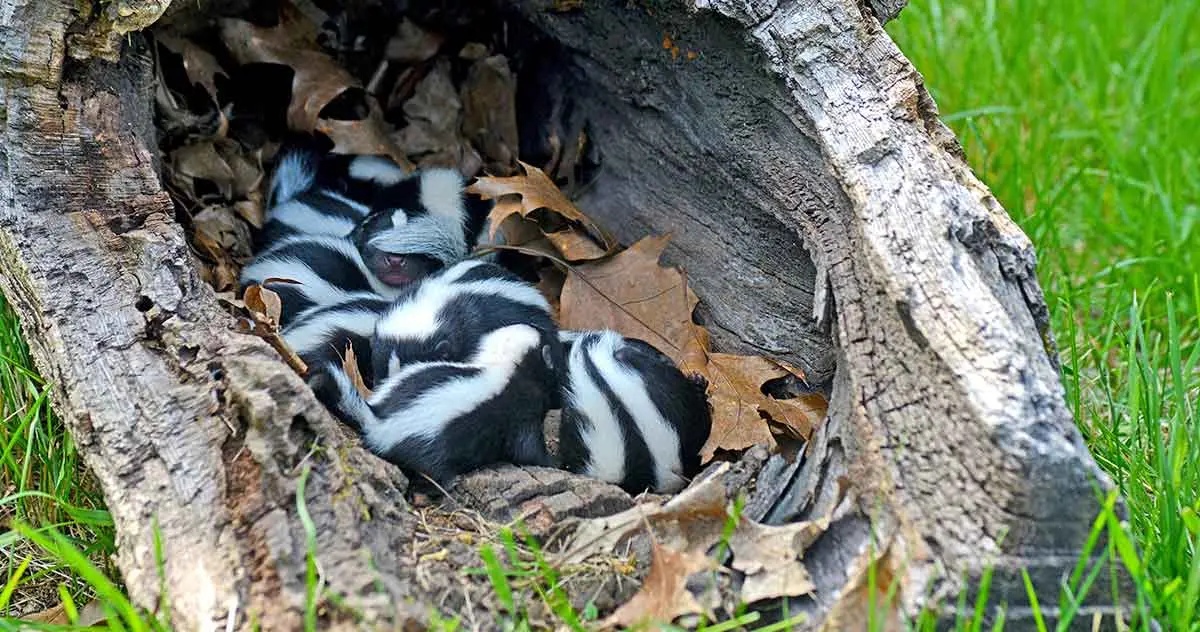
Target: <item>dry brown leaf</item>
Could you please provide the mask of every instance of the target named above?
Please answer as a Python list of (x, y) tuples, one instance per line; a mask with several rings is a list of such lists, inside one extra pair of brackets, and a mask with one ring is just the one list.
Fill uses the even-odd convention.
[[(786, 596), (797, 596), (811, 593), (814, 587), (801, 559), (804, 552), (829, 527), (829, 518), (776, 526), (764, 525), (742, 516), (731, 533), (725, 534), (732, 500), (723, 480), (732, 469), (728, 463), (722, 463), (705, 478), (694, 483), (678, 495), (662, 503), (646, 503), (617, 514), (583, 521), (563, 550), (561, 563), (580, 564), (593, 555), (609, 555), (624, 548), (629, 537), (649, 524), (656, 534), (656, 544), (672, 552), (702, 557), (722, 540), (728, 544), (732, 559), (731, 566), (745, 575), (737, 600), (747, 603)], [(659, 597), (670, 598), (671, 594), (659, 591)]]
[(237, 215), (256, 228), (261, 229), (265, 223), (265, 211), (261, 193), (257, 191), (250, 193), (249, 199), (240, 201), (234, 203), (233, 208)]
[(706, 462), (712, 458), (716, 450), (742, 450), (760, 442), (771, 448), (775, 447), (775, 440), (768, 425), (759, 412), (764, 413), (774, 422), (788, 429), (788, 433), (795, 437), (806, 439), (810, 436), (813, 428), (824, 416), (823, 397), (811, 396), (782, 400), (772, 398), (762, 393), (762, 385), (770, 380), (786, 376), (788, 372), (777, 363), (761, 356), (743, 356), (708, 352), (704, 368), (688, 367), (694, 372), (701, 373), (709, 382), (709, 399), (713, 409), (713, 424), (708, 441), (701, 451), (702, 460)]
[(343, 358), (343, 368), (354, 387), (363, 398), (367, 399), (371, 397), (372, 391), (367, 387), (359, 369), (358, 361), (352, 345), (347, 344)]
[(589, 236), (572, 226), (562, 230), (546, 233), (545, 236), (554, 247), (564, 260), (571, 262), (591, 261), (605, 257), (608, 253)]
[(244, 260), (252, 256), (252, 236), (248, 225), (229, 208), (221, 206), (213, 206), (204, 209), (192, 218), (197, 244), (203, 239), (206, 246), (215, 245), (235, 260)]
[(604, 621), (604, 625), (630, 627), (636, 624), (646, 622), (669, 623), (679, 616), (704, 613), (704, 609), (687, 589), (687, 579), (690, 575), (714, 568), (714, 562), (704, 554), (687, 551), (675, 551), (653, 542), (651, 551), (652, 555), (650, 569), (638, 592)]
[(731, 566), (745, 574), (740, 596), (747, 603), (787, 596), (795, 596), (809, 594), (816, 588), (803, 564), (799, 562), (799, 557), (828, 527), (828, 519), (816, 521), (795, 523), (775, 526), (764, 525), (751, 521), (743, 521), (730, 537), (729, 544), (732, 554)]
[(473, 176), (481, 168), (482, 160), (478, 154), (462, 136), (461, 123), (462, 104), (451, 76), (451, 66), (449, 60), (443, 58), (439, 60), (415, 86), (413, 96), (404, 103), (403, 110), (408, 124), (394, 135), (395, 140), (405, 154), (420, 166), (437, 166), (456, 167), (467, 177)]
[[(278, 323), (282, 308), (281, 299), (276, 293), (260, 285), (250, 285), (245, 291), (242, 300), (249, 318), (243, 318), (238, 321), (239, 330), (258, 336), (271, 345), (291, 368), (302, 376), (307, 374), (308, 366), (290, 347), (278, 332)], [(275, 281), (288, 282), (281, 279), (265, 279), (264, 283)]]
[(259, 313), (266, 316), (272, 324), (279, 324), (282, 308), (281, 300), (277, 293), (258, 285), (252, 285), (246, 289), (243, 300), (245, 305), (250, 311)]
[(214, 144), (214, 149), (229, 169), (232, 177), (230, 182), (232, 195), (229, 199), (245, 199), (257, 192), (264, 179), (264, 171), (261, 158), (261, 151), (256, 151), (251, 155), (247, 155), (238, 142), (228, 139), (218, 139)]
[(239, 64), (262, 63), (283, 64), (293, 69), (292, 97), (288, 110), (288, 124), (291, 129), (308, 133), (315, 129), (321, 110), (347, 89), (362, 86), (350, 73), (318, 48), (315, 38), (316, 28), (297, 10), (287, 2), (281, 3), (280, 20), (278, 26), (266, 28), (235, 18), (220, 19), (220, 33), (221, 39)]
[(521, 195), (520, 204), (498, 204), (488, 217), (497, 226), (506, 216), (516, 213), (526, 216), (539, 209), (546, 209), (569, 221), (582, 225), (588, 234), (607, 252), (612, 252), (617, 244), (602, 228), (578, 209), (542, 170), (523, 162), (519, 162), (525, 172), (525, 176), (499, 177), (481, 177), (467, 189), (468, 193), (475, 194), (486, 200), (512, 195)]
[(410, 65), (426, 61), (436, 55), (444, 39), (441, 35), (425, 30), (405, 17), (397, 28), (396, 34), (391, 37), (387, 43), (384, 56), (390, 61), (397, 62), (401, 64)]
[(562, 327), (569, 329), (612, 329), (624, 335), (646, 341), (665, 353), (678, 364), (693, 333), (692, 312), (698, 301), (678, 269), (661, 267), (658, 263), (669, 237), (647, 237), (608, 260), (576, 266), (570, 271), (562, 292)]
[(484, 168), (487, 173), (505, 175), (514, 173), (519, 144), (516, 107), (516, 78), (510, 68), (507, 58), (502, 55), (496, 55), (473, 62), (460, 91), (463, 113), (461, 128), (466, 138), (481, 154), (484, 159)]
[(210, 284), (218, 293), (235, 289), (238, 283), (239, 266), (232, 259), (228, 252), (211, 237), (204, 233), (197, 231), (193, 234), (192, 241), (196, 249), (208, 260), (200, 264), (200, 272), (203, 280)]
[(387, 129), (387, 125), (377, 107), (372, 103), (370, 112), (365, 119), (357, 120), (320, 119), (317, 123), (316, 130), (327, 136), (334, 144), (332, 153), (347, 154), (385, 155), (392, 159), (406, 171), (412, 171), (415, 167), (400, 148), (393, 140)]
[(195, 189), (195, 180), (199, 179), (208, 180), (214, 184), (223, 198), (227, 200), (233, 199), (233, 190), (236, 177), (233, 170), (217, 150), (213, 142), (209, 141), (185, 145), (171, 152), (167, 161), (169, 166), (167, 173), (172, 182), (193, 201), (198, 201), (198, 196)]
[[(106, 621), (107, 616), (99, 600), (93, 600), (77, 610), (77, 619), (73, 627), (86, 627), (98, 625)], [(21, 618), (26, 621), (44, 623), (54, 625), (72, 625), (64, 606), (62, 603), (42, 611), (25, 615)]]
[(180, 35), (170, 28), (162, 28), (154, 30), (154, 39), (172, 52), (181, 56), (184, 69), (188, 78), (192, 83), (201, 85), (215, 100), (217, 93), (217, 89), (215, 85), (215, 76), (219, 74), (229, 76), (219, 62), (212, 54), (189, 39)]

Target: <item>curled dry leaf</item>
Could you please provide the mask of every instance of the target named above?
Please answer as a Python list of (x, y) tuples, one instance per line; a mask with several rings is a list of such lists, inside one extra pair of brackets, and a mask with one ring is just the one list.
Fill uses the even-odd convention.
[(499, 201), (489, 216), (493, 226), (499, 225), (507, 216), (518, 213), (525, 217), (539, 209), (545, 209), (558, 215), (567, 221), (579, 224), (604, 252), (611, 253), (617, 245), (614, 239), (596, 223), (580, 211), (575, 206), (543, 171), (531, 165), (519, 162), (525, 172), (525, 176), (499, 177), (481, 177), (468, 188), (468, 192), (478, 195), (484, 199), (499, 199), (508, 196), (520, 196), (520, 200), (512, 199)]
[(704, 554), (690, 551), (675, 551), (653, 542), (651, 550), (652, 557), (650, 568), (638, 592), (604, 621), (604, 625), (630, 627), (640, 623), (668, 623), (681, 616), (704, 613), (703, 608), (687, 588), (687, 579), (692, 574), (712, 569), (716, 564)]
[[(708, 440), (701, 452), (702, 460), (706, 462), (712, 458), (716, 450), (742, 450), (761, 442), (773, 448), (775, 440), (763, 416), (785, 428), (791, 436), (808, 440), (814, 427), (825, 415), (825, 400), (817, 395), (782, 400), (769, 397), (762, 392), (762, 387), (766, 382), (788, 375), (788, 371), (767, 358), (707, 352), (703, 366), (693, 365), (687, 368), (704, 376), (709, 382), (709, 399), (713, 409), (713, 426)], [(689, 356), (689, 362), (696, 362), (696, 356)]]
[(661, 267), (658, 262), (668, 242), (669, 237), (647, 237), (610, 259), (576, 266), (569, 271), (561, 299), (561, 325), (568, 329), (611, 329), (628, 336), (646, 341), (665, 353), (678, 364), (694, 332), (690, 316), (699, 299), (687, 285), (679, 269)]
[(285, 2), (281, 4), (280, 20), (277, 26), (269, 28), (260, 27), (244, 20), (233, 18), (220, 19), (220, 37), (238, 64), (263, 63), (285, 64), (294, 71), (291, 101), (289, 105), (287, 118), (290, 129), (308, 133), (315, 129), (322, 109), (347, 89), (362, 86), (353, 76), (317, 47), (315, 38), (316, 30), (314, 25), (294, 7)]
[(571, 262), (593, 261), (605, 257), (608, 253), (590, 237), (574, 227), (570, 226), (562, 230), (546, 233), (545, 237), (554, 247), (564, 260)]
[(281, 298), (274, 292), (258, 284), (247, 287), (243, 296), (242, 302), (249, 316), (239, 321), (239, 328), (245, 332), (258, 336), (271, 345), (291, 368), (303, 376), (309, 371), (306, 363), (294, 352), (278, 332), (278, 324), (282, 308)]
[(277, 293), (258, 285), (252, 285), (246, 289), (243, 299), (245, 306), (252, 312), (256, 312), (265, 316), (272, 324), (278, 324), (282, 310), (281, 300)]
[(354, 387), (363, 398), (367, 399), (371, 397), (372, 391), (367, 387), (359, 369), (358, 361), (352, 345), (347, 344), (343, 358), (343, 368)]
[(180, 35), (170, 28), (161, 28), (154, 31), (154, 39), (172, 52), (181, 56), (184, 69), (187, 75), (188, 80), (203, 87), (215, 100), (217, 93), (215, 78), (217, 74), (228, 76), (228, 74), (212, 54), (189, 39)]
[[(642, 504), (615, 515), (587, 520), (580, 524), (561, 554), (562, 563), (580, 563), (595, 555), (607, 555), (623, 549), (628, 538), (648, 525), (655, 531), (655, 557), (663, 550), (685, 558), (666, 558), (659, 571), (672, 570), (677, 574), (672, 578), (655, 577), (662, 586), (654, 589), (659, 598), (681, 605), (688, 605), (675, 592), (674, 580), (683, 585), (687, 574), (704, 569), (694, 556), (702, 557), (717, 544), (723, 542), (730, 548), (732, 568), (745, 575), (736, 601), (751, 603), (763, 600), (811, 593), (814, 587), (801, 559), (805, 551), (829, 526), (829, 518), (776, 526), (762, 524), (741, 516), (732, 532), (726, 532), (732, 503), (724, 479), (732, 471), (726, 462), (667, 502)], [(631, 615), (646, 612), (653, 606), (637, 599), (648, 590), (646, 586), (627, 605), (631, 609), (614, 622), (627, 625), (637, 619)]]

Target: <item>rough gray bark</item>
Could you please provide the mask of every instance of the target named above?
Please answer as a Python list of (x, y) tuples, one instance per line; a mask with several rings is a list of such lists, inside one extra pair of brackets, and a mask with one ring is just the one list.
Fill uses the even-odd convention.
[[(853, 628), (866, 563), (877, 559), (899, 583), (904, 613), (960, 591), (959, 572), (975, 577), (987, 563), (1000, 565), (997, 590), (1019, 608), (1024, 599), (1016, 569), (1031, 566), (1045, 603), (1054, 603), (1059, 573), (1072, 566), (1108, 482), (1092, 462), (1062, 401), (1031, 245), (963, 162), (916, 72), (883, 32), (876, 17), (894, 16), (902, 2), (839, 0), (720, 0), (639, 8), (619, 0), (586, 2), (578, 13), (549, 12), (549, 0), (513, 3), (536, 37), (560, 55), (526, 70), (568, 85), (604, 158), (600, 176), (579, 204), (627, 241), (650, 232), (673, 232), (672, 259), (686, 265), (717, 343), (727, 350), (757, 350), (801, 365), (815, 380), (833, 380), (830, 415), (801, 463), (769, 462), (748, 511), (774, 521), (825, 515), (840, 505), (834, 524), (804, 559), (818, 585), (817, 598), (798, 604), (829, 628)], [(415, 567), (410, 543), (420, 528), (403, 501), (404, 477), (348, 439), (266, 344), (238, 333), (192, 268), (189, 252), (154, 169), (149, 67), (134, 37), (116, 64), (67, 57), (113, 57), (118, 33), (145, 25), (169, 3), (109, 3), (95, 16), (77, 16), (71, 0), (0, 0), (0, 287), (18, 310), (39, 366), (54, 386), (55, 403), (108, 497), (118, 535), (119, 564), (132, 597), (148, 606), (156, 602), (160, 583), (152, 545), (156, 527), (166, 547), (165, 577), (175, 624), (187, 629), (257, 622), (267, 629), (295, 629), (304, 606), (306, 546), (294, 493), (307, 469), (306, 507), (316, 524), (316, 552), (328, 588), (358, 612), (323, 609), (331, 623), (355, 620), (398, 625), (424, 617), (439, 593)], [(543, 492), (551, 520), (581, 513), (557, 502), (576, 489), (556, 478)], [(603, 488), (590, 488), (574, 508), (619, 507), (621, 500)], [(674, 59), (660, 45), (664, 32), (699, 57)], [(461, 488), (488, 491), (487, 479), (473, 478)]]
[[(569, 17), (544, 12), (545, 2), (522, 3), (523, 15), (567, 49), (573, 66), (563, 71), (607, 163), (579, 204), (626, 240), (651, 231), (676, 235), (667, 255), (684, 264), (723, 346), (764, 350), (824, 377), (826, 343), (837, 349), (830, 418), (818, 432), (802, 466), (780, 474), (778, 493), (755, 499), (770, 521), (817, 518), (832, 511), (842, 490), (858, 498), (856, 511), (842, 516), (812, 553), (819, 583), (813, 613), (826, 613), (852, 592), (847, 575), (873, 552), (902, 580), (900, 595), (905, 613), (958, 592), (960, 572), (976, 578), (987, 564), (998, 567), (992, 590), (1015, 607), (1008, 621), (1029, 615), (1018, 569), (1027, 566), (1046, 598), (1057, 594), (1059, 577), (1076, 562), (1109, 481), (1088, 454), (1064, 402), (1031, 243), (964, 163), (959, 145), (941, 121), (919, 75), (864, 6), (852, 0), (696, 0), (696, 11), (620, 11), (597, 2)], [(655, 47), (665, 32), (681, 47), (700, 52), (699, 62), (676, 59)], [(1111, 606), (1111, 596), (1097, 594), (1089, 607)]]

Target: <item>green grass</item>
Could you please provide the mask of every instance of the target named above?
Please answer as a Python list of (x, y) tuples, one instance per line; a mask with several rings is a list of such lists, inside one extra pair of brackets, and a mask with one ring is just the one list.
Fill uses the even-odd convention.
[(1037, 245), (1042, 279), (1062, 355), (1069, 404), (1097, 461), (1112, 475), (1129, 504), (1131, 532), (1142, 552), (1140, 567), (1153, 609), (1171, 629), (1195, 629), (1200, 607), (1200, 562), (1194, 553), (1200, 533), (1200, 427), (1195, 408), (1200, 382), (1198, 337), (1200, 250), (1200, 153), (1200, 4), (1190, 0), (1105, 0), (1099, 3), (1050, 0), (916, 0), (888, 30), (924, 76), (945, 119), (963, 141), (970, 163)]
[[(60, 603), (59, 588), (60, 584), (74, 602), (88, 601), (96, 594), (97, 586), (87, 580), (58, 552), (60, 543), (68, 543), (98, 564), (103, 571), (99, 576), (114, 574), (107, 557), (115, 551), (112, 522), (95, 485), (81, 465), (75, 447), (48, 405), (48, 388), (34, 372), (11, 308), (0, 298), (0, 577), (10, 581), (21, 567), (20, 587), (0, 600), (0, 613), (38, 611)], [(54, 543), (53, 552), (40, 545), (31, 535)], [(38, 525), (35, 531), (17, 529), (20, 524)]]
[[(1200, 383), (1200, 209), (1200, 4), (1192, 0), (915, 0), (888, 29), (925, 78), (947, 121), (962, 140), (972, 166), (1038, 246), (1041, 277), (1063, 358), (1068, 401), (1097, 462), (1114, 477), (1130, 508), (1127, 532), (1110, 515), (1104, 522), (1110, 552), (1137, 574), (1147, 606), (1168, 630), (1200, 630), (1200, 559), (1195, 554), (1200, 535), (1200, 426), (1195, 409)], [(0, 570), (9, 579), (21, 568), (19, 582), (0, 582), (0, 612), (23, 591), (61, 585), (75, 603), (100, 593), (121, 614), (118, 597), (83, 579), (77, 556), (68, 561), (48, 524), (102, 570), (112, 549), (112, 527), (93, 486), (81, 472), (74, 448), (47, 407), (45, 386), (32, 372), (10, 311), (0, 306), (0, 390), (4, 398), (0, 428), (0, 527), (19, 521), (36, 526), (42, 540), (0, 528)], [(535, 560), (515, 564), (509, 546), (485, 554), (486, 572), (510, 609), (521, 609), (509, 583), (515, 575), (540, 588), (542, 597), (561, 605), (552, 575)], [(1105, 583), (1081, 571), (1072, 578), (1072, 590)], [(586, 621), (592, 617), (563, 611), (566, 621)], [(979, 630), (978, 616), (959, 627)], [(438, 627), (456, 628), (455, 619), (443, 619)]]

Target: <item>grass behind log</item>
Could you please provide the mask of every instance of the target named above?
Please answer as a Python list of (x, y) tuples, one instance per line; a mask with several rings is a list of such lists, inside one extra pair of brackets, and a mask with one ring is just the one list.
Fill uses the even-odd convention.
[(1200, 139), (1200, 4), (1190, 0), (1106, 0), (1098, 3), (1049, 0), (915, 0), (888, 29), (924, 77), (947, 122), (961, 139), (973, 168), (1033, 240), (1063, 362), (1069, 404), (1096, 460), (1111, 474), (1130, 505), (1130, 527), (1143, 555), (1140, 570), (1155, 610), (1169, 629), (1196, 629), (1200, 603), (1200, 427), (1197, 411), (1200, 371)]
[[(1141, 554), (1128, 562), (1142, 584), (1150, 607), (1168, 630), (1196, 630), (1200, 609), (1200, 421), (1196, 411), (1200, 380), (1200, 163), (1200, 4), (1187, 0), (1106, 0), (1100, 3), (1053, 0), (915, 0), (888, 29), (924, 76), (947, 122), (961, 138), (972, 166), (1038, 246), (1041, 277), (1063, 360), (1068, 401), (1096, 459), (1114, 477), (1130, 507), (1129, 530)], [(112, 551), (112, 525), (69, 440), (46, 405), (45, 386), (33, 373), (10, 310), (0, 304), (0, 390), (4, 396), (0, 424), (0, 577), (8, 579), (29, 558), (12, 594), (5, 596), (6, 582), (0, 580), (0, 617), (18, 596), (48, 594), (46, 606), (57, 604), (60, 583), (77, 602), (95, 592), (64, 561), (8, 528), (14, 518), (43, 529), (52, 524), (101, 565)], [(970, 620), (959, 628), (978, 629)]]

